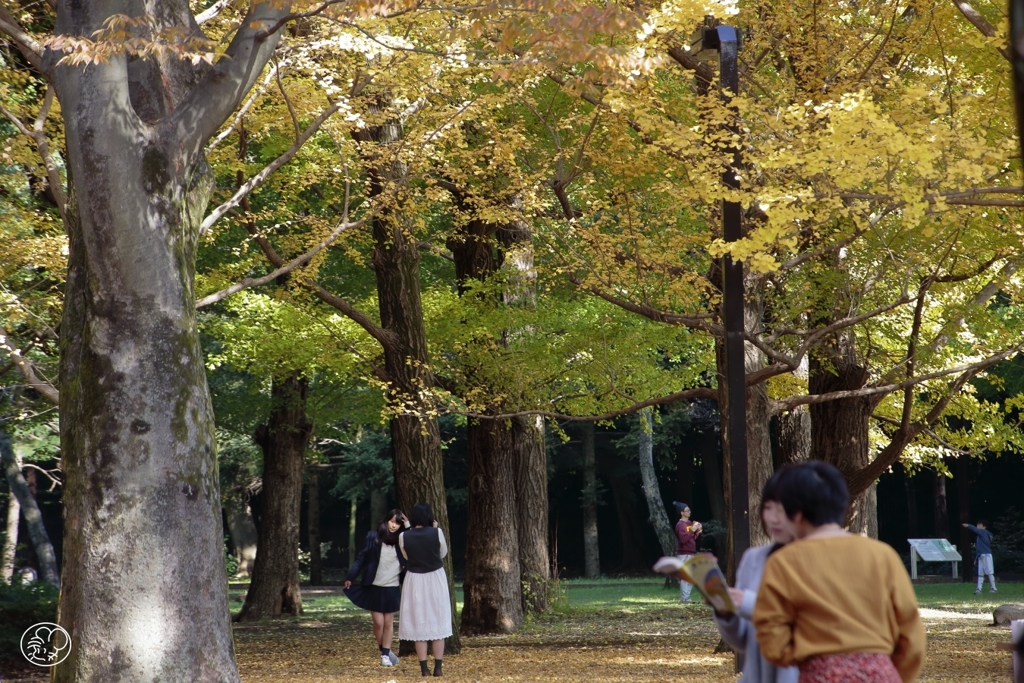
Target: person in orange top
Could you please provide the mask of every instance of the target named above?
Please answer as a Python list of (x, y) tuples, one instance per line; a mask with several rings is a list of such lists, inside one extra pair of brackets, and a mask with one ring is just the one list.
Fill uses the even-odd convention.
[(848, 512), (849, 492), (840, 471), (821, 460), (780, 467), (771, 480), (795, 540), (768, 557), (752, 618), (763, 657), (776, 666), (799, 665), (801, 683), (908, 683), (916, 680), (924, 661), (925, 633), (911, 582), (898, 554), (887, 544), (843, 531), (842, 525)]

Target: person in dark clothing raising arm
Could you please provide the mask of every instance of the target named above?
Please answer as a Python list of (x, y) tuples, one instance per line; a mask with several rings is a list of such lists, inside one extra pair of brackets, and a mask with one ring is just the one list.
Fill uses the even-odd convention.
[(992, 533), (987, 530), (987, 521), (979, 520), (976, 526), (965, 523), (961, 525), (970, 530), (975, 536), (975, 551), (977, 575), (977, 585), (975, 594), (981, 594), (984, 578), (987, 574), (990, 584), (990, 593), (997, 593), (994, 575), (994, 569), (991, 548)]

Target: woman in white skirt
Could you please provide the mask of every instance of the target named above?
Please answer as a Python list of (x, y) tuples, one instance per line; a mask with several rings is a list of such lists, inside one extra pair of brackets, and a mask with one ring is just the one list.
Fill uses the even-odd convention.
[(431, 507), (425, 503), (419, 503), (409, 513), (409, 521), (413, 527), (399, 535), (399, 546), (407, 561), (407, 572), (401, 597), (401, 617), (399, 625), (399, 639), (414, 641), (422, 676), (430, 676), (427, 662), (427, 644), (429, 640), (434, 658), (433, 676), (441, 677), (445, 637), (452, 636), (452, 612), (447, 578), (442, 561), (448, 551), (445, 536), (437, 526)]

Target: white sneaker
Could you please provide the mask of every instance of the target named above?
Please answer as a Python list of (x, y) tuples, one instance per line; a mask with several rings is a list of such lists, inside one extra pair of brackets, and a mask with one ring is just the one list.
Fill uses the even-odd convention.
[(392, 651), (386, 656), (388, 656), (390, 660), (392, 665), (397, 666), (399, 663), (399, 657)]
[(383, 655), (382, 653), (381, 658), (381, 666), (390, 667), (395, 666), (391, 659), (388, 655)]

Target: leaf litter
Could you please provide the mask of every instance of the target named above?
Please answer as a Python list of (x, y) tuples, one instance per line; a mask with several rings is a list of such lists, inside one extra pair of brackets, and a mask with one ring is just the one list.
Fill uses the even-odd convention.
[[(518, 633), (462, 638), (462, 654), (445, 656), (444, 678), (469, 683), (519, 682), (524, 683), (595, 683), (663, 681), (723, 683), (737, 680), (732, 653), (715, 653), (720, 641), (707, 607), (697, 604), (668, 606), (655, 609), (617, 608), (557, 611), (532, 620)], [(314, 614), (311, 618), (235, 626), (236, 654), (244, 683), (318, 683), (343, 680), (358, 683), (395, 683), (421, 678), (415, 657), (403, 657), (398, 667), (381, 667), (368, 613), (347, 611)], [(1010, 654), (998, 647), (1009, 640), (1009, 629), (989, 626), (972, 614), (960, 619), (949, 613), (925, 620), (928, 634), (927, 660), (919, 682), (957, 681), (1004, 682), (1010, 679)]]

